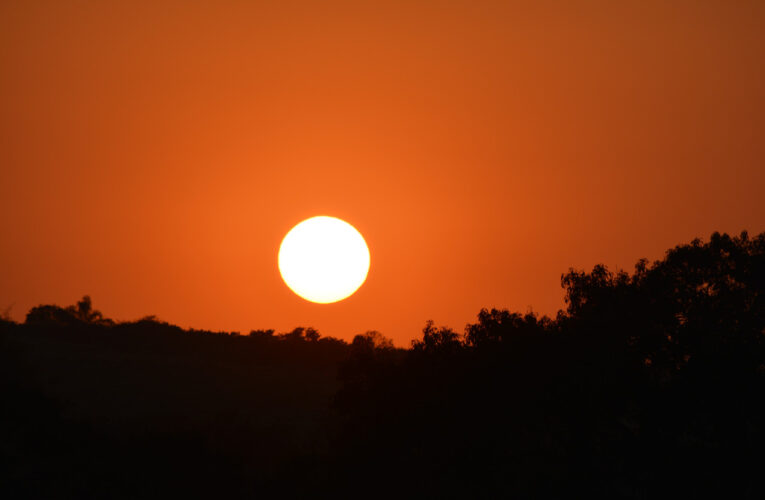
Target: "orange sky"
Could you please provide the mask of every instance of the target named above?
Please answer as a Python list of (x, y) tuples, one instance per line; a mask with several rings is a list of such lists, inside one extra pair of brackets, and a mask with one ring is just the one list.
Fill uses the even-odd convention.
[[(631, 267), (640, 257), (659, 258), (667, 247), (715, 232), (765, 231), (765, 1), (558, 1), (510, 2), (450, 1), (320, 2), (176, 1), (21, 1), (0, 3), (0, 309), (13, 304), (12, 316), (20, 321), (31, 306), (42, 303), (70, 304), (86, 293), (108, 317), (127, 320), (151, 314), (181, 326), (242, 331), (312, 325), (325, 334), (346, 338), (374, 328), (405, 346), (429, 319), (460, 329), (484, 306), (553, 313), (563, 306), (560, 275), (570, 267), (588, 268), (597, 263)], [(293, 294), (280, 279), (275, 259), (282, 236), (297, 222), (319, 213), (343, 218), (360, 230), (371, 248), (372, 265), (367, 282), (351, 299), (331, 305), (310, 304)]]

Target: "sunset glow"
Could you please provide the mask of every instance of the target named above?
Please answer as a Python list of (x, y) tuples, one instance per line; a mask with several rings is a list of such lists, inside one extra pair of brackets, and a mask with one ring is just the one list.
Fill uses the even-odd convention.
[[(406, 346), (416, 338), (426, 318), (460, 329), (483, 306), (528, 308), (553, 316), (565, 306), (559, 276), (569, 268), (587, 268), (599, 262), (629, 268), (638, 258), (659, 259), (670, 246), (715, 232), (764, 231), (765, 85), (765, 2), (756, 0), (529, 2), (486, 1), (422, 2), (183, 2), (179, 0), (86, 2), (0, 2), (0, 140), (1, 310), (20, 321), (31, 307), (44, 303), (71, 304), (86, 293), (111, 317), (128, 320), (151, 314), (182, 326), (246, 332), (256, 327), (285, 331), (303, 324), (347, 341), (371, 328)], [(363, 234), (374, 256), (374, 275), (352, 299), (324, 308), (299, 299), (285, 286), (275, 260), (283, 237), (299, 221), (325, 213), (350, 222)]]

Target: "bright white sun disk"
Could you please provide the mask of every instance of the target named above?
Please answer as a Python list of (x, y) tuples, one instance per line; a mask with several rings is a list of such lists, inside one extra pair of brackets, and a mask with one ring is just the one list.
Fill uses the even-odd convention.
[(283, 279), (289, 288), (299, 296), (309, 301), (324, 304), (340, 301), (352, 295), (365, 281), (370, 265), (370, 254), (364, 238), (355, 228), (346, 222), (336, 218), (327, 216), (318, 216), (304, 220), (289, 231), (281, 243), (278, 258), (278, 266)]

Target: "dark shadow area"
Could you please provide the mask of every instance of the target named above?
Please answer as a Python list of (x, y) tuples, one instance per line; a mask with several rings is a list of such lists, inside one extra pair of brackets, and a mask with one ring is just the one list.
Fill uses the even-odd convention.
[(484, 311), (461, 333), (428, 322), (410, 349), (399, 349), (377, 331), (359, 335), (349, 344), (304, 327), (282, 335), (269, 330), (242, 335), (182, 329), (151, 317), (126, 323), (113, 322), (94, 309), (88, 296), (71, 308), (45, 305), (32, 308), (23, 324), (0, 319), (0, 496), (4, 498), (187, 498), (322, 497), (601, 498), (763, 498), (765, 427), (765, 236), (714, 234), (708, 242), (697, 241), (669, 250), (662, 261), (639, 261), (632, 273), (597, 266), (590, 272), (572, 270), (561, 277), (568, 307), (554, 318), (493, 309)]

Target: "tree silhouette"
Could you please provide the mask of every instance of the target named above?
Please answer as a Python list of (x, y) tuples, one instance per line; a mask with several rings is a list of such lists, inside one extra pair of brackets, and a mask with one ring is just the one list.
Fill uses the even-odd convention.
[(496, 309), (480, 311), (477, 323), (467, 325), (463, 336), (446, 327), (436, 328), (431, 320), (405, 357), (393, 358), (368, 348), (363, 362), (347, 364), (338, 408), (354, 423), (344, 425), (346, 446), (378, 468), (389, 461), (403, 462), (419, 472), (405, 479), (420, 494), (471, 492), (482, 485), (497, 495), (558, 497), (571, 494), (587, 496), (697, 496), (705, 494), (754, 497), (765, 492), (757, 480), (765, 432), (765, 349), (765, 235), (732, 237), (715, 233), (707, 243), (697, 240), (668, 251), (664, 259), (655, 262), (639, 261), (632, 273), (595, 266), (590, 272), (571, 270), (561, 277), (567, 308), (554, 319)]
[(765, 498), (761, 477), (765, 459), (765, 236), (713, 234), (707, 243), (699, 240), (673, 248), (658, 262), (638, 261), (631, 273), (599, 265), (588, 271), (571, 269), (560, 277), (567, 307), (552, 318), (502, 309), (482, 309), (462, 333), (428, 321), (410, 349), (397, 348), (379, 332), (369, 330), (346, 343), (304, 326), (277, 335), (274, 330), (252, 330), (248, 336), (184, 329), (150, 317), (131, 322), (112, 322), (95, 309), (87, 295), (74, 306), (39, 305), (30, 310), (23, 324), (0, 320), (0, 467), (0, 494), (3, 498), (184, 496), (188, 497), (303, 496), (372, 497), (663, 498)]
[(355, 336), (352, 342), (352, 348), (375, 350), (373, 349), (383, 349), (385, 350), (394, 348), (393, 342), (377, 331), (373, 330)]
[(290, 332), (280, 335), (283, 339), (291, 341), (302, 341), (315, 342), (319, 340), (321, 336), (318, 331), (311, 327), (296, 327)]
[(71, 326), (80, 323), (104, 325), (112, 325), (115, 323), (110, 319), (105, 319), (100, 311), (93, 309), (91, 299), (87, 294), (75, 305), (64, 308), (53, 305), (43, 305), (32, 308), (26, 316), (26, 322), (32, 324), (47, 324), (65, 326)]
[(412, 342), (412, 347), (415, 351), (427, 353), (453, 353), (461, 347), (460, 336), (450, 328), (446, 327), (435, 327), (433, 321), (429, 319), (422, 331), (423, 335), (421, 340), (416, 340)]
[(546, 317), (538, 318), (535, 314), (530, 312), (524, 315), (506, 310), (490, 309), (492, 310), (482, 309), (478, 315), (478, 323), (467, 325), (465, 333), (465, 343), (469, 346), (473, 347), (494, 346), (509, 343), (518, 338), (542, 333), (554, 327), (552, 320)]

